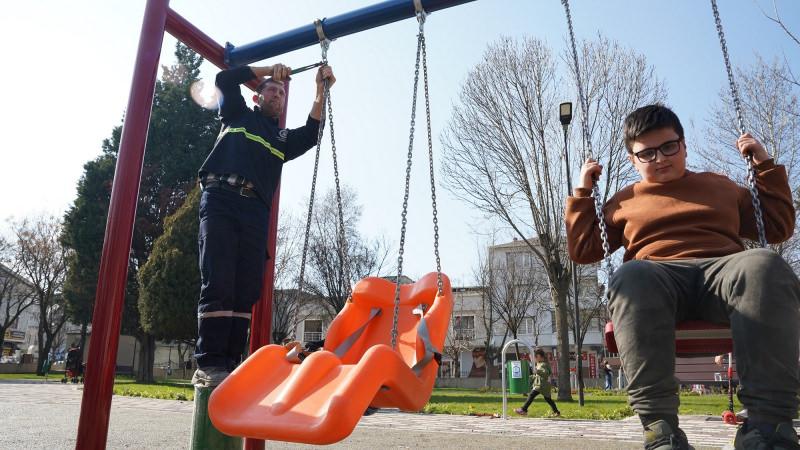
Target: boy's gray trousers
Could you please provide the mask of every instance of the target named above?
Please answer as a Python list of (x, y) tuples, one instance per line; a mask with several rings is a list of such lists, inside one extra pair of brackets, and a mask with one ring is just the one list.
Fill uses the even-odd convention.
[(730, 325), (734, 341), (734, 352), (741, 386), (738, 396), (753, 422), (782, 422), (797, 417), (800, 380), (798, 373), (798, 345), (800, 337), (800, 281), (787, 263), (773, 251), (766, 249), (753, 249), (722, 257), (668, 261), (633, 260), (622, 265), (613, 276), (608, 290), (609, 304), (615, 335), (628, 385), (629, 403), (639, 415), (677, 415), (679, 405), (678, 382), (675, 376), (675, 324), (680, 321), (695, 319)]

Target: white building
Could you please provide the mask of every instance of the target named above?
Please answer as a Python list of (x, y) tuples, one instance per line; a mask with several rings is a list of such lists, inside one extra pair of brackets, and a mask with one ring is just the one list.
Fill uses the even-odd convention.
[[(0, 362), (18, 362), (32, 348), (36, 351), (38, 343), (37, 333), (39, 321), (39, 314), (38, 309), (34, 304), (26, 308), (10, 325), (5, 331), (4, 340), (0, 355)], [(0, 322), (5, 322), (7, 312), (6, 307), (9, 301), (14, 305), (18, 302), (33, 302), (32, 297), (26, 300), (25, 297), (30, 297), (30, 284), (23, 278), (0, 263), (0, 286), (7, 287), (6, 298), (0, 299)], [(13, 316), (17, 310), (13, 305), (9, 314)]]
[[(480, 286), (454, 288), (454, 310), (440, 372), (440, 385), (482, 385), (486, 375), (486, 345), (493, 347), (495, 359), (491, 379), (499, 378), (498, 369), (500, 364), (499, 349), (515, 336), (533, 348), (542, 348), (547, 353), (554, 371), (558, 369), (554, 359), (557, 355), (556, 314), (551, 298), (547, 274), (526, 242), (516, 239), (511, 242), (489, 247), (487, 258), (490, 270), (486, 271)], [(579, 269), (582, 322), (586, 330), (582, 345), (584, 379), (599, 378), (599, 354), (603, 354), (603, 331), (606, 320), (606, 313), (597, 279), (597, 266), (584, 266)], [(574, 367), (574, 297), (568, 298), (569, 338)], [(445, 378), (477, 378), (481, 383), (448, 383)], [(507, 359), (516, 359), (516, 352), (507, 354)], [(520, 345), (520, 352), (527, 354), (529, 349)]]

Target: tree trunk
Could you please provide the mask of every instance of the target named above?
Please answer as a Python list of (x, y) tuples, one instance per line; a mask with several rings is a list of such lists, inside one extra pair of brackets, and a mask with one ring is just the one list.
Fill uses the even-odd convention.
[(45, 352), (45, 343), (43, 325), (40, 318), (39, 328), (37, 335), (38, 339), (37, 346), (38, 350), (37, 361), (37, 375), (44, 376), (44, 363), (48, 356)]
[[(38, 362), (37, 367), (37, 375), (42, 376), (46, 375), (47, 369), (46, 365), (50, 365), (47, 363), (50, 363), (49, 358), (50, 348), (51, 350), (49, 339), (46, 345), (40, 345), (40, 350)], [(44, 355), (44, 357), (41, 356)]]
[(0, 351), (3, 347), (4, 343), (4, 338), (6, 329), (7, 328), (1, 325), (0, 326)]
[(139, 365), (136, 378), (137, 382), (148, 383), (153, 383), (154, 381), (153, 372), (155, 348), (155, 337), (148, 334), (144, 334), (138, 339), (140, 343), (139, 356)]
[(88, 323), (83, 322), (81, 325), (79, 343), (80, 352), (80, 357), (79, 361), (83, 364), (84, 358), (86, 341), (87, 339), (88, 327)]
[(560, 401), (572, 401), (570, 381), (569, 362), (570, 351), (569, 348), (569, 330), (567, 300), (568, 289), (567, 288), (567, 281), (559, 279), (557, 284), (555, 284), (552, 292), (556, 315), (557, 341), (557, 346), (559, 355), (558, 362), (558, 395), (557, 399)]

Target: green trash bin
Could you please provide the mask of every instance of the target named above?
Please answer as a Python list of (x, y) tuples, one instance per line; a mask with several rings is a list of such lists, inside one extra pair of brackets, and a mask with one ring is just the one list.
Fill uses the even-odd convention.
[(531, 388), (530, 367), (529, 361), (525, 360), (521, 360), (519, 361), (507, 361), (506, 366), (509, 392), (512, 394), (525, 394), (529, 392)]

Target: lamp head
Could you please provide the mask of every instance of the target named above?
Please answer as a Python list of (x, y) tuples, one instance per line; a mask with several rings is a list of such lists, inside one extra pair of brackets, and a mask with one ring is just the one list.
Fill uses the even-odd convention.
[(559, 109), (560, 121), (563, 126), (568, 126), (570, 123), (573, 115), (572, 110), (572, 102), (564, 102), (559, 105)]

